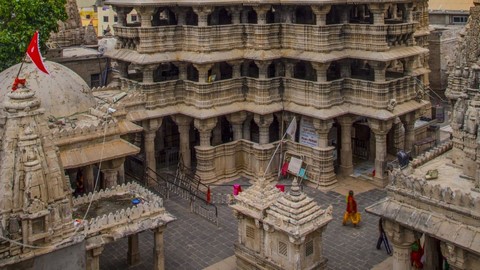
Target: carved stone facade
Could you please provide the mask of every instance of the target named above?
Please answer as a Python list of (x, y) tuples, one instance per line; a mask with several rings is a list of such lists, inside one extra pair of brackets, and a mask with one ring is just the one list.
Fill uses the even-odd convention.
[[(318, 187), (326, 187), (337, 183), (334, 171), (337, 157), (339, 173), (347, 175), (352, 174), (354, 158), (371, 159), (375, 164), (375, 183), (382, 186), (386, 183), (384, 175), (387, 152), (396, 153), (399, 147), (413, 144), (399, 142), (407, 137), (391, 129), (392, 123), (397, 120), (397, 125), (411, 125), (397, 119), (411, 119), (405, 115), (414, 115), (413, 124), (428, 104), (424, 99), (428, 83), (428, 24), (427, 1), (417, 0), (395, 3), (387, 1), (341, 2), (330, 1), (327, 5), (324, 1), (293, 4), (230, 1), (220, 4), (210, 3), (199, 6), (197, 2), (184, 2), (158, 1), (147, 6), (135, 1), (120, 1), (112, 0), (105, 3), (112, 5), (118, 15), (118, 22), (114, 27), (117, 40), (116, 49), (107, 53), (116, 63), (118, 72), (114, 80), (118, 93), (127, 93), (127, 97), (118, 104), (126, 110), (128, 119), (140, 123), (164, 119), (156, 135), (165, 134), (176, 122), (177, 115), (188, 116), (193, 121), (183, 126), (177, 125), (176, 137), (156, 136), (155, 155), (149, 163), (168, 160), (170, 151), (181, 152), (185, 162), (200, 175), (203, 182), (212, 182), (243, 175), (253, 176), (259, 168), (265, 168), (293, 115), (300, 124), (317, 123), (309, 127), (318, 143), (307, 145), (296, 141), (281, 149), (306, 157), (309, 168), (320, 168), (308, 170), (305, 183)], [(266, 173), (267, 180), (275, 178), (280, 161), (278, 154)], [(124, 18), (134, 10), (141, 16), (141, 24), (128, 24)], [(216, 126), (209, 125), (215, 118)]]
[(237, 269), (326, 269), (326, 260), (323, 256), (322, 233), (332, 218), (332, 205), (323, 211), (315, 202), (301, 191), (296, 178), (289, 192), (285, 194), (281, 193), (274, 185), (268, 183), (264, 177), (257, 178), (253, 186), (236, 196), (236, 204), (231, 205), (238, 220), (238, 242), (235, 247), (235, 253), (237, 260)]
[(480, 247), (477, 241), (480, 234), (480, 209), (478, 145), (480, 141), (478, 132), (480, 103), (479, 87), (477, 81), (478, 32), (480, 13), (480, 1), (474, 1), (475, 5), (471, 10), (471, 17), (461, 45), (457, 54), (455, 71), (450, 75), (447, 95), (455, 104), (450, 123), (453, 130), (453, 140), (439, 146), (413, 160), (407, 169), (393, 169), (389, 174), (390, 182), (387, 188), (387, 198), (366, 208), (367, 212), (380, 216), (384, 221), (384, 228), (394, 248), (393, 269), (412, 269), (408, 256), (413, 243), (422, 238), (425, 250), (425, 258), (424, 269), (442, 269), (442, 258), (453, 269), (476, 269), (480, 267)]

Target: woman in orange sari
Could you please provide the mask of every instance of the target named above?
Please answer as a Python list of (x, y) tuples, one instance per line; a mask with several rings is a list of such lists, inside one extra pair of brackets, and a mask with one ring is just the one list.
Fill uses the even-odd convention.
[(347, 197), (347, 205), (342, 224), (345, 225), (350, 220), (354, 226), (355, 228), (361, 219), (361, 216), (359, 212), (358, 214), (357, 208), (357, 204), (354, 198), (354, 193), (351, 189)]

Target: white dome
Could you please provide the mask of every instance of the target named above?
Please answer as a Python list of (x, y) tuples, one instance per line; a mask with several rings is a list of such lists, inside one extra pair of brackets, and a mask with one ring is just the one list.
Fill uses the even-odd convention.
[[(41, 107), (45, 109), (45, 114), (47, 117), (51, 115), (58, 117), (68, 116), (80, 112), (85, 112), (91, 107), (95, 106), (96, 102), (91, 92), (89, 87), (81, 77), (73, 71), (63, 65), (49, 61), (44, 61), (50, 75), (45, 74), (37, 69), (33, 63), (28, 62), (24, 63), (19, 78), (26, 78), (26, 86), (35, 92), (37, 97), (41, 102)], [(0, 107), (2, 107), (7, 93), (11, 91), (12, 85), (19, 70), (20, 64), (16, 64), (0, 73)]]

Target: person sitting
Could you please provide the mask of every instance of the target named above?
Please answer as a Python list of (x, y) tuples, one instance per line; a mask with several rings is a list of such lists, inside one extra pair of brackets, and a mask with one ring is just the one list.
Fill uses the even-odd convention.
[(351, 221), (355, 228), (361, 220), (361, 216), (359, 212), (358, 214), (357, 208), (357, 204), (354, 197), (354, 193), (351, 189), (347, 197), (347, 204), (345, 213), (343, 219), (342, 225), (346, 225), (347, 221)]

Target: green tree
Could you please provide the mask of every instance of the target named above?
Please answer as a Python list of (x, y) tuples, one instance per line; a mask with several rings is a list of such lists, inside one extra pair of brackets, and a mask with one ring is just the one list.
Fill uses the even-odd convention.
[(65, 9), (66, 0), (0, 0), (0, 72), (13, 65), (22, 61), (27, 47), (35, 31), (38, 30), (40, 34), (40, 43), (42, 54), (46, 51), (46, 43), (52, 31), (57, 31), (58, 27), (57, 22), (66, 20), (67, 16)]

